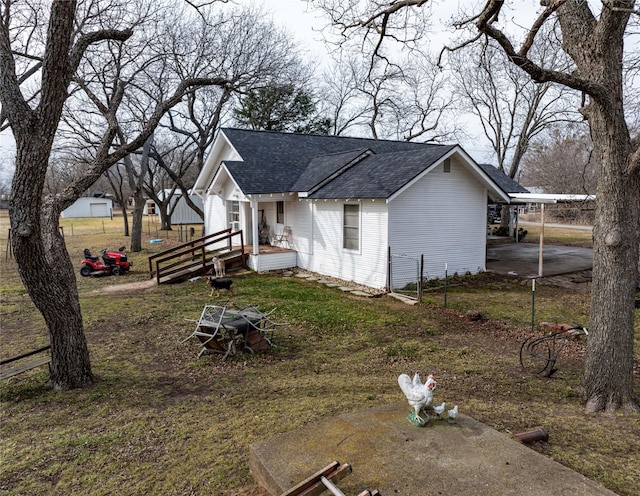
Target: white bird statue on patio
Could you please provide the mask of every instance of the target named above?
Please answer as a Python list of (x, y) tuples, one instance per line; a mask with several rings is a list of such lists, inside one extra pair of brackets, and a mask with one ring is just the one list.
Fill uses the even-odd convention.
[(441, 419), (441, 415), (442, 415), (446, 407), (446, 403), (444, 401), (442, 404), (438, 406), (434, 406), (433, 409), (436, 415), (437, 420), (438, 419)]
[(453, 409), (449, 410), (448, 411), (448, 419), (449, 423), (455, 423), (455, 420), (458, 414), (458, 405), (455, 405)]
[(427, 381), (423, 384), (420, 379), (419, 373), (417, 370), (412, 381), (408, 374), (401, 374), (398, 378), (398, 384), (405, 395), (409, 403), (413, 408), (415, 413), (412, 420), (410, 413), (409, 419), (414, 425), (423, 426), (428, 420), (428, 415), (425, 421), (420, 415), (420, 411), (430, 405), (433, 400), (433, 391), (436, 387), (436, 382), (433, 375), (429, 375)]

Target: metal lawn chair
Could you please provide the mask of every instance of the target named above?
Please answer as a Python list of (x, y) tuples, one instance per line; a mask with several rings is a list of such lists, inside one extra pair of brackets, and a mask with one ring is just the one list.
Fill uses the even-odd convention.
[(284, 243), (286, 242), (288, 248), (291, 249), (291, 226), (284, 226), (283, 231), (279, 234), (275, 234), (273, 238), (273, 243), (279, 243), (281, 247), (284, 247)]

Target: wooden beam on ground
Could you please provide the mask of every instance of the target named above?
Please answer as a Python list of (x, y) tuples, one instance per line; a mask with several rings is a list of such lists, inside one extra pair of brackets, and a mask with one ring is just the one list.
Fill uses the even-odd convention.
[(346, 464), (341, 464), (335, 461), (295, 486), (281, 495), (283, 496), (317, 496), (327, 490), (321, 479), (323, 477), (329, 480), (336, 481), (341, 479), (350, 474), (352, 470), (350, 465)]

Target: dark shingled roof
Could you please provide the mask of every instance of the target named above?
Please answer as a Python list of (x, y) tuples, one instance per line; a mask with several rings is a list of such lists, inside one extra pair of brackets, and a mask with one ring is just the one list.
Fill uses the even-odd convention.
[[(311, 135), (225, 128), (221, 130), (242, 157), (242, 161), (224, 161), (225, 165), (244, 194), (261, 194), (294, 192), (307, 193), (310, 198), (388, 198), (427, 169), (438, 162), (457, 146), (320, 135)], [(506, 193), (529, 192), (492, 165), (479, 164), (483, 171)]]
[(439, 146), (397, 153), (389, 153), (369, 156), (341, 174), (339, 181), (332, 181), (315, 192), (309, 195), (310, 198), (389, 198), (397, 191), (438, 161), (456, 146)]
[(303, 192), (307, 192), (313, 189), (351, 163), (373, 153), (370, 149), (359, 149), (356, 150), (328, 155), (323, 155), (312, 159), (308, 166), (293, 186), (293, 191)]
[[(358, 151), (370, 150), (376, 154), (394, 154), (416, 150), (434, 150), (436, 156), (442, 156), (454, 146), (436, 145), (409, 142), (317, 135), (310, 135), (225, 128), (222, 130), (242, 158), (244, 162), (224, 162), (234, 179), (245, 194), (260, 194), (304, 191), (307, 189), (295, 189), (302, 185), (307, 186), (320, 177), (326, 178), (358, 155)], [(372, 192), (376, 190), (374, 183), (367, 185), (360, 181), (360, 186)], [(342, 154), (342, 156), (330, 158), (331, 154)], [(432, 163), (423, 163), (424, 169)], [(404, 177), (405, 184), (411, 178)], [(365, 197), (364, 193), (354, 196)], [(300, 178), (302, 183), (296, 184)], [(372, 179), (370, 173), (366, 176)], [(343, 181), (342, 174), (339, 182)], [(322, 173), (323, 168), (327, 174)]]
[(529, 193), (529, 191), (511, 178), (492, 165), (488, 164), (478, 164), (489, 177), (504, 191), (508, 193)]

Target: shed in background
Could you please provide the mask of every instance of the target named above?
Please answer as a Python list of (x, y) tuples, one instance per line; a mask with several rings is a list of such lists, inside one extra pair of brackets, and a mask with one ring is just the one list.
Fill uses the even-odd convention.
[(81, 197), (69, 207), (62, 212), (61, 217), (66, 218), (103, 217), (112, 217), (113, 209), (113, 202), (110, 198), (90, 197)]
[[(171, 195), (171, 199), (169, 203), (168, 210), (170, 213), (170, 221), (171, 225), (203, 224), (204, 220), (189, 206), (179, 190), (172, 193), (172, 190), (166, 189), (157, 194), (161, 198)], [(144, 215), (157, 215), (160, 221), (160, 209), (152, 199), (147, 199), (144, 211)], [(192, 202), (201, 209), (204, 209), (203, 198), (193, 193), (189, 195)]]

